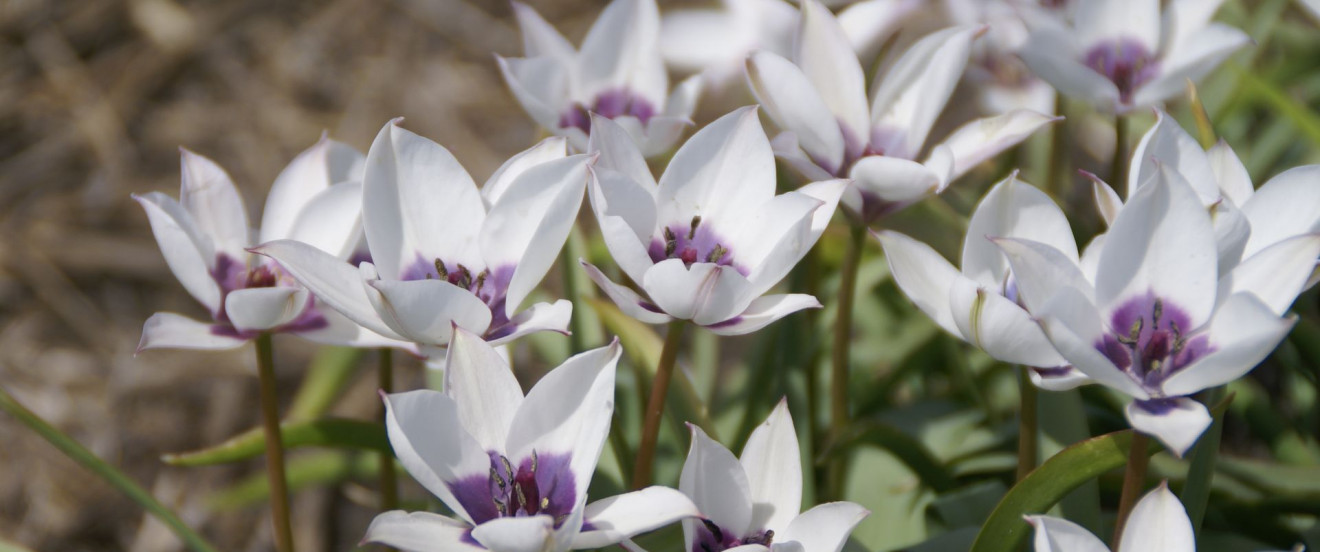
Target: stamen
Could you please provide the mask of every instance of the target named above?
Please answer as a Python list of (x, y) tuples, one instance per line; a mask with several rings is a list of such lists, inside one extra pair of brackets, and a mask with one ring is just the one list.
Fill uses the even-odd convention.
[(501, 455), (500, 459), (505, 469), (506, 473), (510, 475), (511, 480), (515, 478), (515, 473), (510, 462), (506, 457)]
[(549, 502), (550, 502), (548, 497), (543, 497), (540, 502), (540, 509), (544, 510), (548, 508), (549, 506)]
[(445, 267), (443, 262), (438, 258), (434, 259), (434, 264), (439, 279), (448, 279), (448, 273)]
[(532, 475), (536, 474), (538, 463), (538, 456), (535, 450), (532, 450), (531, 463), (530, 470)]
[(461, 264), (457, 264), (459, 276), (458, 281), (454, 284), (464, 289), (470, 289), (472, 282), (472, 275), (469, 269)]
[(501, 492), (504, 492), (506, 488), (506, 481), (499, 475), (498, 471), (493, 465), (490, 470), (490, 478), (496, 482)]
[(698, 215), (693, 217), (691, 221), (690, 228), (687, 238), (688, 240), (692, 240), (699, 225), (701, 221), (701, 217), (702, 216)]
[(712, 533), (717, 541), (722, 543), (724, 540), (723, 534), (719, 526), (709, 519), (701, 519), (702, 522), (708, 531)]
[(665, 254), (666, 258), (672, 257), (677, 247), (677, 238), (671, 228), (665, 226), (663, 233), (665, 240)]
[(522, 485), (514, 484), (513, 489), (517, 500), (517, 504), (521, 507), (526, 507), (527, 503), (526, 497), (523, 491)]
[(477, 275), (476, 282), (476, 288), (475, 293), (478, 294), (481, 292), (486, 280), (490, 273), (489, 269), (485, 269)]
[(1163, 304), (1161, 299), (1156, 299), (1154, 303), (1153, 312), (1153, 327), (1158, 328), (1160, 319), (1161, 319), (1163, 312)]
[(714, 248), (707, 256), (706, 262), (713, 263), (717, 263), (724, 257), (728, 250), (720, 244), (716, 244)]
[(1131, 346), (1137, 345), (1144, 322), (1144, 318), (1139, 318), (1133, 322), (1133, 323), (1129, 330), (1129, 334), (1126, 336), (1118, 336), (1117, 338), (1120, 343)]
[(508, 515), (507, 507), (500, 500), (492, 498), (492, 500), (497, 511), (501, 517)]

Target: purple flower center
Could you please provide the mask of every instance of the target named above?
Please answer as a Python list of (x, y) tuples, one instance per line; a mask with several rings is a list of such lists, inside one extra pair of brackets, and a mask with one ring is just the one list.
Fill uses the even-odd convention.
[(447, 262), (437, 258), (429, 262), (419, 254), (415, 262), (404, 269), (401, 279), (407, 281), (413, 280), (434, 279), (444, 280), (454, 285), (467, 290), (484, 302), (491, 310), (492, 320), (486, 335), (486, 339), (494, 339), (506, 335), (515, 329), (505, 314), (505, 305), (507, 290), (515, 269), (514, 264), (497, 267), (493, 270), (487, 267), (477, 272), (460, 263)]
[(688, 268), (695, 263), (701, 262), (733, 267), (745, 276), (749, 272), (744, 268), (734, 264), (734, 254), (724, 245), (725, 241), (706, 225), (702, 225), (701, 216), (696, 216), (687, 224), (678, 223), (667, 225), (662, 229), (661, 238), (653, 238), (648, 251), (651, 260), (657, 263), (667, 259), (681, 259)]
[(552, 516), (557, 529), (569, 515), (577, 503), (575, 478), (570, 468), (571, 454), (551, 454), (539, 456), (534, 450), (530, 457), (523, 460), (515, 467), (508, 458), (495, 452), (490, 452), (490, 470), (488, 474), (467, 476), (447, 485), (477, 526), (495, 518), (546, 515)]
[(1154, 395), (1162, 394), (1161, 385), (1168, 377), (1215, 350), (1206, 336), (1186, 336), (1191, 321), (1183, 310), (1150, 293), (1130, 299), (1113, 313), (1109, 332), (1094, 346), (1119, 368), (1127, 373)]
[(560, 128), (568, 128), (575, 127), (580, 129), (585, 133), (590, 133), (590, 112), (612, 119), (623, 116), (632, 116), (636, 118), (644, 125), (656, 114), (654, 106), (644, 98), (625, 89), (616, 89), (603, 92), (596, 96), (590, 106), (579, 103), (575, 103), (561, 115), (559, 123)]
[[(212, 314), (216, 323), (210, 327), (211, 334), (246, 339), (256, 338), (262, 332), (250, 331), (241, 331), (234, 327), (229, 319), (225, 306), (229, 294), (234, 291), (245, 289), (297, 286), (296, 282), (282, 270), (278, 264), (271, 260), (253, 267), (249, 267), (226, 254), (218, 254), (211, 275), (221, 289), (221, 300), (218, 310)], [(326, 327), (328, 322), (316, 307), (316, 300), (312, 298), (301, 313), (287, 324), (267, 331), (271, 333), (309, 331)]]
[(1084, 61), (1086, 65), (1107, 78), (1114, 83), (1118, 90), (1122, 104), (1131, 104), (1133, 94), (1137, 88), (1149, 81), (1156, 75), (1158, 66), (1152, 54), (1140, 43), (1131, 39), (1119, 39), (1098, 44), (1087, 53)]
[(712, 521), (706, 519), (702, 519), (703, 526), (697, 528), (691, 552), (721, 552), (728, 549), (750, 544), (758, 544), (768, 548), (773, 544), (774, 531), (768, 530), (754, 533), (746, 537), (740, 537), (731, 531), (725, 530)]

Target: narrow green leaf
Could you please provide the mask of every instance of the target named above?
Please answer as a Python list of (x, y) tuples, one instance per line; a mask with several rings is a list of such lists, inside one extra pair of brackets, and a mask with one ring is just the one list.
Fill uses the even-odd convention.
[[(319, 453), (304, 455), (292, 458), (287, 463), (288, 485), (290, 493), (316, 485), (331, 485), (353, 478), (364, 479), (372, 477), (376, 473), (379, 454), (362, 454), (350, 455), (334, 451), (324, 451)], [(264, 473), (258, 473), (210, 496), (209, 501), (215, 509), (228, 510), (240, 508), (266, 501), (269, 497), (269, 483)]]
[[(1085, 412), (1084, 402), (1079, 391), (1075, 389), (1066, 391), (1040, 393), (1040, 412), (1049, 414), (1041, 417), (1040, 424), (1044, 439), (1041, 447), (1042, 459), (1051, 457), (1068, 446), (1091, 437)], [(1097, 533), (1101, 530), (1101, 512), (1099, 486), (1095, 481), (1087, 481), (1060, 501), (1060, 512), (1063, 517)]]
[[(344, 448), (392, 452), (383, 423), (344, 419), (327, 418), (303, 422), (287, 422), (281, 425), (281, 435), (286, 449), (310, 446)], [(236, 462), (259, 456), (265, 452), (265, 442), (261, 433), (248, 431), (218, 445), (197, 451), (163, 455), (162, 460), (168, 464), (178, 466), (200, 466)]]
[[(1212, 424), (1198, 440), (1192, 453), (1186, 481), (1180, 495), (1180, 499), (1186, 510), (1195, 534), (1199, 535), (1211, 491), (1213, 477), (1217, 461), (1224, 420), (1225, 410), (1214, 417)], [(1223, 385), (1210, 390), (1205, 394), (1204, 401), (1208, 404), (1216, 404), (1223, 400), (1232, 401), (1231, 395), (1228, 399), (1223, 399), (1226, 389)]]
[(853, 422), (845, 433), (836, 441), (827, 445), (824, 450), (816, 460), (817, 464), (827, 462), (861, 445), (872, 445), (888, 451), (916, 473), (923, 483), (938, 493), (943, 493), (953, 489), (956, 483), (949, 471), (930, 451), (921, 441), (892, 425), (874, 420), (863, 420)]
[(307, 372), (299, 389), (285, 417), (287, 421), (309, 420), (321, 417), (334, 403), (352, 381), (358, 370), (364, 350), (356, 348), (328, 346), (320, 349), (309, 364)]
[(1313, 145), (1320, 146), (1320, 117), (1310, 111), (1306, 106), (1301, 104), (1270, 82), (1262, 79), (1250, 70), (1238, 65), (1229, 65), (1234, 69), (1245, 92), (1259, 100), (1263, 104), (1279, 112), (1285, 120), (1289, 121), (1309, 139)]

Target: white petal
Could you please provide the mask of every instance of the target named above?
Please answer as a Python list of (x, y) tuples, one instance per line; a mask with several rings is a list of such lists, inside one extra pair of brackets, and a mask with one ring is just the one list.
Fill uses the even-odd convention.
[(1001, 289), (1008, 274), (1008, 262), (1003, 253), (988, 237), (1028, 239), (1053, 247), (1075, 262), (1078, 258), (1077, 248), (1067, 218), (1050, 197), (1027, 182), (1019, 182), (1015, 174), (994, 186), (983, 198), (970, 219), (962, 251), (962, 273), (989, 289)]
[(602, 238), (615, 261), (632, 280), (640, 281), (645, 273), (654, 264), (649, 251), (656, 228), (656, 210), (651, 191), (621, 173), (607, 169), (590, 169), (589, 173), (590, 201), (600, 227)]
[(968, 341), (982, 349), (993, 358), (1004, 362), (1034, 367), (1056, 367), (1066, 365), (1067, 361), (1056, 351), (1035, 320), (1021, 307), (999, 294), (974, 285), (970, 280), (960, 279), (948, 292), (950, 305), (961, 334), (968, 337)]
[(142, 336), (136, 350), (139, 353), (147, 349), (168, 348), (215, 350), (231, 349), (247, 343), (247, 339), (234, 336), (224, 331), (222, 326), (197, 321), (175, 313), (159, 312), (152, 315), (144, 324)]
[[(1176, 456), (1181, 457), (1192, 447), (1213, 420), (1204, 405), (1190, 398), (1180, 397), (1172, 399), (1157, 399), (1163, 402), (1150, 411), (1140, 400), (1129, 403), (1125, 410), (1126, 417), (1134, 429), (1156, 438)], [(1136, 548), (1135, 550), (1145, 550), (1145, 548)], [(1128, 536), (1125, 531), (1124, 541)]]
[(954, 164), (951, 178), (956, 179), (981, 163), (1018, 144), (1046, 125), (1061, 120), (1061, 117), (1054, 117), (1023, 109), (1019, 109), (1003, 115), (974, 120), (955, 131), (942, 143), (949, 148), (954, 160)]
[(1113, 221), (1121, 210), (1123, 206), (1122, 200), (1114, 189), (1110, 185), (1088, 173), (1091, 178), (1093, 194), (1093, 197), (1098, 211), (1107, 226), (1112, 225)]
[(1197, 141), (1174, 120), (1161, 111), (1156, 110), (1156, 123), (1142, 138), (1132, 153), (1133, 161), (1127, 184), (1127, 197), (1134, 197), (1138, 186), (1154, 178), (1161, 167), (1168, 167), (1177, 172), (1190, 184), (1204, 205), (1210, 205), (1219, 199), (1217, 180), (1208, 156)]
[(614, 387), (616, 368), (622, 350), (617, 339), (610, 345), (575, 355), (545, 375), (529, 392), (514, 416), (507, 443), (510, 459), (515, 465), (534, 454), (571, 454), (569, 466), (573, 473), (579, 505), (585, 503), (586, 493), (609, 429), (614, 407)]
[(944, 330), (963, 339), (968, 339), (961, 332), (952, 315), (949, 291), (957, 280), (963, 278), (956, 268), (931, 247), (924, 243), (899, 233), (887, 230), (872, 234), (880, 241), (895, 282), (914, 304)]
[(249, 244), (249, 229), (246, 210), (241, 197), (227, 173), (212, 160), (180, 147), (182, 181), (180, 203), (191, 216), (202, 234), (211, 237), (217, 252), (227, 253), (237, 261), (245, 258), (244, 250)]
[(508, 361), (497, 352), (496, 348), (486, 343), (481, 337), (461, 328), (456, 328), (448, 346), (444, 385), (445, 393), (454, 400), (461, 425), (486, 451), (503, 451), (515, 413), (523, 401), (523, 392), (511, 370)]
[(1096, 382), (1074, 367), (1069, 365), (1063, 366), (1049, 367), (1043, 370), (1029, 367), (1029, 376), (1033, 384), (1038, 387), (1050, 391), (1067, 391), (1085, 385), (1091, 384)]
[(1118, 552), (1141, 552), (1153, 550), (1164, 552), (1192, 552), (1196, 551), (1194, 532), (1189, 518), (1184, 507), (1178, 498), (1167, 488), (1167, 483), (1163, 482), (1159, 487), (1144, 496), (1133, 508), (1125, 525)]
[(349, 258), (353, 253), (362, 234), (361, 216), (362, 186), (359, 182), (344, 182), (326, 188), (306, 201), (304, 208), (297, 214), (287, 232), (288, 238), (308, 244), (340, 258)]
[(252, 252), (273, 258), (285, 271), (306, 288), (322, 303), (337, 311), (361, 326), (389, 338), (402, 338), (385, 323), (369, 299), (363, 285), (363, 279), (359, 270), (348, 263), (307, 244), (290, 240), (278, 240), (253, 248)]
[(1209, 216), (1191, 188), (1181, 176), (1166, 165), (1153, 180), (1139, 187), (1110, 227), (1105, 247), (1102, 251), (1096, 281), (1096, 302), (1106, 319), (1131, 298), (1150, 293), (1185, 312), (1192, 328), (1198, 327), (1208, 319), (1214, 306), (1218, 272), (1217, 247)]
[(613, 0), (601, 13), (592, 26), (582, 44), (579, 60), (583, 92), (587, 97), (593, 97), (602, 91), (624, 87), (651, 64), (659, 62), (658, 38), (659, 28), (659, 12), (654, 0)]
[(1119, 91), (1112, 81), (1081, 62), (1084, 52), (1078, 51), (1073, 37), (1068, 31), (1047, 27), (1034, 30), (1027, 42), (1017, 53), (1034, 74), (1065, 95), (1092, 104), (1102, 110), (1112, 112), (1118, 109)]
[[(1087, 341), (1071, 328), (1062, 322), (1060, 317), (1045, 315), (1040, 318), (1040, 325), (1057, 351), (1081, 373), (1097, 382), (1139, 399), (1148, 399), (1149, 395), (1138, 382), (1115, 366), (1112, 362), (1096, 349), (1095, 341)], [(1074, 293), (1065, 293), (1060, 297), (1071, 297), (1070, 301), (1075, 305), (1081, 305)], [(1062, 310), (1056, 299), (1050, 307), (1056, 311)]]
[(1041, 314), (1046, 304), (1063, 290), (1072, 290), (1089, 303), (1093, 296), (1090, 283), (1079, 267), (1077, 261), (1069, 258), (1067, 254), (1046, 244), (1019, 238), (991, 238), (1006, 256), (1018, 285), (1018, 290), (1022, 301), (1032, 313)]
[(705, 80), (699, 75), (694, 75), (682, 81), (674, 87), (666, 101), (662, 112), (662, 116), (688, 120), (696, 109), (696, 105), (704, 86)]
[(771, 143), (775, 156), (785, 162), (807, 180), (812, 181), (822, 181), (834, 178), (834, 174), (819, 165), (800, 147), (796, 134), (792, 132), (785, 131), (777, 135)]
[[(753, 514), (748, 477), (739, 461), (727, 448), (712, 440), (697, 426), (689, 424), (691, 431), (690, 449), (684, 463), (680, 477), (679, 490), (689, 497), (704, 515), (723, 529), (741, 536), (753, 529), (750, 525)], [(699, 522), (684, 519), (686, 545), (684, 550), (692, 550), (693, 531), (688, 530), (688, 526), (699, 527)]]
[(572, 548), (577, 549), (603, 548), (620, 542), (629, 537), (665, 526), (681, 519), (700, 516), (700, 512), (688, 497), (675, 489), (657, 486), (647, 488), (603, 499), (587, 505), (585, 511), (585, 529), (574, 538)]
[(773, 153), (762, 128), (755, 107), (745, 107), (723, 116), (700, 130), (675, 153), (660, 181), (657, 197), (658, 224), (688, 223), (695, 216), (702, 216), (704, 222), (727, 232), (744, 220), (749, 211), (773, 197), (776, 183)]
[(1080, 2), (1073, 20), (1079, 23), (1076, 30), (1080, 43), (1090, 46), (1103, 42), (1124, 39), (1135, 40), (1150, 53), (1158, 52), (1160, 48), (1160, 28), (1161, 24), (1159, 0), (1109, 0), (1098, 2)]
[[(775, 197), (755, 211), (754, 217), (744, 221), (742, 226), (726, 246), (732, 251), (734, 261), (744, 267), (748, 267), (748, 278), (759, 294), (768, 290), (783, 278), (801, 260), (814, 244), (819, 234), (814, 234), (816, 212), (827, 207), (821, 200), (799, 191), (792, 191)], [(837, 203), (847, 181), (834, 181), (831, 210)]]
[(871, 127), (866, 95), (866, 85), (861, 67), (843, 29), (828, 9), (813, 0), (802, 0), (801, 5), (801, 24), (797, 35), (794, 60), (818, 92), (835, 119), (839, 121), (853, 137), (855, 145), (853, 155), (860, 153)]
[(409, 340), (422, 344), (443, 346), (449, 342), (454, 325), (479, 333), (485, 333), (490, 324), (492, 317), (490, 310), (483, 302), (470, 292), (446, 281), (431, 280), (398, 281), (370, 279), (365, 281), (369, 298), (384, 321), (395, 332)]
[(568, 335), (573, 306), (568, 300), (560, 299), (551, 304), (543, 302), (536, 303), (512, 317), (507, 324), (497, 328), (493, 328), (488, 331), (486, 337), (491, 345), (504, 345), (522, 336), (541, 331), (550, 331)]
[(1221, 195), (1232, 201), (1234, 205), (1240, 207), (1245, 205), (1252, 197), (1255, 191), (1250, 175), (1240, 159), (1226, 142), (1222, 139), (1206, 151), (1216, 178)]
[(647, 271), (641, 285), (658, 308), (673, 318), (690, 320), (702, 326), (725, 321), (744, 311), (758, 294), (752, 284), (733, 267), (699, 262), (687, 267), (681, 259), (668, 259), (657, 264)]
[(850, 533), (870, 512), (861, 506), (850, 502), (832, 502), (816, 506), (794, 518), (782, 532), (776, 531), (775, 537), (776, 541), (796, 542), (801, 543), (804, 550), (811, 552), (839, 552), (847, 541)]
[(486, 550), (472, 542), (468, 536), (469, 525), (440, 515), (428, 512), (406, 512), (399, 509), (378, 514), (372, 521), (362, 539), (363, 543), (371, 542), (404, 550), (432, 550), (441, 549), (459, 552), (478, 552)]
[(945, 177), (933, 171), (925, 165), (898, 157), (880, 156), (867, 156), (857, 161), (853, 166), (849, 175), (855, 182), (856, 190), (876, 196), (881, 200), (894, 203), (913, 202), (934, 193), (946, 182)]
[(845, 6), (837, 15), (838, 21), (852, 48), (860, 57), (867, 58), (874, 54), (884, 41), (893, 34), (921, 2), (912, 0), (864, 0)]
[(587, 180), (587, 158), (584, 154), (552, 161), (527, 169), (491, 209), (487, 215), (479, 236), (481, 249), (487, 266), (495, 271), (511, 265), (515, 267), (506, 292), (505, 315), (512, 316), (553, 265), (577, 218)]
[(546, 21), (531, 7), (521, 2), (514, 1), (512, 7), (521, 32), (524, 50), (524, 56), (529, 58), (545, 56), (566, 60), (576, 57), (576, 49), (551, 25)]
[(507, 58), (495, 56), (503, 77), (515, 98), (533, 120), (547, 130), (555, 134), (568, 137), (575, 148), (582, 148), (585, 144), (585, 136), (575, 140), (571, 131), (576, 127), (561, 128), (559, 124), (562, 111), (568, 108), (572, 102), (570, 96), (570, 82), (573, 67), (562, 60), (551, 57), (542, 57), (525, 59)]
[(740, 314), (731, 319), (704, 326), (708, 330), (718, 335), (742, 335), (756, 331), (781, 318), (800, 310), (821, 308), (821, 304), (814, 296), (803, 294), (780, 294), (776, 295), (765, 295), (757, 298)]
[[(794, 133), (803, 149), (832, 173), (841, 169), (845, 153), (845, 142), (839, 122), (826, 104), (817, 88), (803, 71), (786, 59), (774, 53), (760, 51), (747, 58), (746, 70), (749, 87), (768, 115), (780, 129)], [(863, 134), (853, 136), (858, 141), (864, 142), (869, 137)], [(860, 132), (870, 133), (868, 129)]]
[[(567, 141), (562, 137), (550, 137), (543, 140), (532, 147), (513, 156), (506, 161), (489, 177), (480, 190), (488, 209), (490, 205), (496, 203), (514, 181), (529, 168), (551, 161), (567, 157)], [(523, 4), (515, 3), (515, 10), (520, 6), (530, 11)]]
[(914, 155), (920, 151), (936, 119), (943, 110), (966, 67), (972, 40), (980, 31), (977, 26), (965, 26), (945, 29), (928, 35), (912, 45), (883, 78), (872, 101), (871, 114), (874, 126), (883, 128), (888, 127), (905, 131), (905, 144), (903, 153), (890, 153), (894, 155)]
[(1307, 234), (1283, 240), (1266, 248), (1237, 265), (1230, 273), (1220, 280), (1220, 295), (1225, 296), (1230, 293), (1246, 292), (1253, 294), (1277, 315), (1282, 315), (1291, 305), (1306, 284), (1316, 265), (1315, 259), (1320, 253), (1320, 235)]
[(1309, 165), (1291, 169), (1272, 178), (1257, 190), (1251, 200), (1241, 206), (1243, 213), (1251, 223), (1251, 235), (1243, 253), (1244, 259), (1272, 244), (1295, 235), (1320, 231), (1320, 165)]
[(132, 196), (146, 211), (154, 235), (170, 270), (189, 293), (213, 313), (220, 310), (221, 291), (210, 271), (216, 258), (211, 239), (203, 235), (191, 217), (176, 200), (158, 192), (153, 192), (140, 196)]
[(776, 538), (797, 517), (801, 507), (802, 470), (798, 440), (786, 399), (781, 399), (764, 422), (751, 433), (741, 455), (740, 462), (747, 476), (749, 493), (752, 504), (752, 518), (749, 526), (752, 530), (767, 529), (776, 531)]
[(1133, 99), (1135, 105), (1151, 105), (1182, 93), (1185, 89), (1187, 81), (1198, 81), (1216, 67), (1233, 52), (1251, 42), (1251, 38), (1240, 30), (1221, 23), (1214, 23), (1197, 32), (1192, 36), (1166, 53), (1159, 69), (1159, 76), (1137, 89)]
[(603, 274), (598, 268), (584, 261), (580, 262), (590, 278), (620, 309), (623, 313), (645, 323), (654, 324), (666, 323), (672, 320), (671, 316), (663, 312), (658, 312), (659, 308), (644, 299), (635, 292), (626, 287), (615, 283)]
[(1034, 545), (1034, 552), (1109, 552), (1108, 548), (1099, 538), (1075, 523), (1059, 518), (1047, 516), (1026, 516), (1026, 520), (1035, 528)]
[(1213, 351), (1187, 365), (1164, 381), (1162, 388), (1167, 396), (1190, 395), (1198, 391), (1231, 382), (1243, 376), (1266, 358), (1288, 333), (1296, 322), (1296, 317), (1281, 318), (1252, 294), (1238, 293), (1229, 297), (1217, 311), (1202, 335), (1206, 336)]
[(1175, 46), (1182, 42), (1207, 25), (1224, 0), (1171, 0), (1164, 6), (1165, 30), (1166, 36), (1164, 40), (1164, 46)]
[(1089, 244), (1085, 247), (1079, 260), (1079, 266), (1085, 276), (1086, 280), (1090, 282), (1094, 282), (1098, 270), (1099, 260), (1107, 234), (1102, 233), (1095, 236)]
[[(366, 158), (348, 145), (334, 141), (323, 135), (317, 143), (301, 153), (283, 169), (276, 179), (266, 199), (260, 230), (260, 242), (266, 242), (278, 239), (293, 238), (292, 230), (299, 215), (315, 197), (333, 184), (352, 180), (354, 167), (360, 169)], [(360, 188), (358, 201), (360, 205)]]
[(440, 392), (428, 390), (383, 395), (386, 412), (386, 427), (392, 449), (402, 464), (415, 480), (440, 499), (458, 515), (471, 522), (471, 517), (453, 495), (449, 485), (461, 478), (475, 475), (487, 477), (491, 466), (488, 452), (464, 430), (460, 422), (458, 407), (454, 400)]
[(398, 339), (388, 338), (359, 325), (333, 309), (320, 307), (317, 312), (325, 321), (324, 325), (308, 329), (294, 331), (298, 336), (313, 342), (328, 345), (362, 348), (376, 348), (387, 347), (402, 350), (414, 355), (420, 354), (416, 344)]
[(373, 261), (388, 279), (402, 278), (403, 271), (419, 257), (427, 261), (440, 259), (447, 263), (460, 263), (476, 271), (483, 265), (477, 244), (477, 233), (486, 217), (484, 203), (471, 177), (444, 147), (400, 127), (401, 120), (395, 119), (384, 126), (369, 149), (364, 180), (363, 222)]
[(487, 549), (497, 552), (544, 552), (556, 549), (555, 542), (554, 520), (547, 514), (527, 517), (503, 517), (493, 519), (473, 528), (471, 536)]
[(642, 154), (638, 149), (634, 140), (625, 129), (621, 127), (618, 121), (592, 113), (588, 152), (600, 154), (593, 168), (600, 169), (607, 169), (619, 172), (632, 180), (650, 195), (654, 195), (656, 188), (656, 181)]
[(240, 289), (230, 292), (225, 299), (225, 309), (229, 319), (238, 330), (245, 331), (263, 331), (272, 329), (290, 322), (304, 311), (310, 296), (306, 289), (299, 287), (281, 286), (277, 287)]

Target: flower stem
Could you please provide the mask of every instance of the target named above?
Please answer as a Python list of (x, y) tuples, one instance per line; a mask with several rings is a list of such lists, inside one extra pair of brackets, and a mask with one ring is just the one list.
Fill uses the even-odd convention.
[(1038, 406), (1037, 389), (1030, 379), (1028, 372), (1029, 368), (1023, 366), (1018, 370), (1019, 374), (1018, 380), (1021, 404), (1019, 418), (1018, 462), (1016, 476), (1016, 481), (1021, 481), (1035, 469), (1038, 456)]
[(216, 552), (215, 548), (139, 485), (122, 472), (98, 457), (74, 440), (22, 405), (4, 389), (0, 387), (0, 409), (7, 413), (49, 442), (67, 456), (129, 497), (162, 522), (194, 552)]
[(670, 381), (672, 376), (686, 321), (676, 320), (669, 324), (661, 355), (651, 387), (651, 393), (646, 407), (643, 430), (633, 473), (633, 489), (639, 489), (648, 486), (651, 482), (660, 422)]
[[(848, 245), (841, 270), (841, 280), (837, 296), (838, 302), (832, 353), (831, 400), (831, 440), (838, 440), (847, 428), (849, 418), (848, 389), (853, 310), (860, 259), (866, 233), (864, 224), (854, 223), (850, 229)], [(842, 458), (835, 461), (828, 474), (828, 498), (835, 499), (841, 498), (846, 463)]]
[(1150, 439), (1142, 432), (1134, 431), (1123, 483), (1111, 546), (1111, 550), (1119, 550), (1119, 545), (1127, 519), (1143, 488), (1149, 457), (1146, 452)]
[(279, 552), (293, 552), (293, 539), (290, 520), (287, 485), (285, 471), (276, 386), (273, 364), (273, 351), (271, 334), (263, 333), (256, 340), (256, 347), (259, 381), (259, 391), (266, 446), (267, 472), (269, 481), (272, 516), (276, 540), (276, 547)]
[[(578, 299), (578, 265), (577, 258), (580, 254), (573, 245), (573, 239), (568, 239), (562, 248), (560, 263), (565, 297), (574, 305), (582, 304)], [(569, 345), (570, 355), (575, 355), (584, 351), (584, 334), (585, 320), (581, 313), (575, 313), (570, 319)]]
[[(389, 452), (380, 452), (379, 478), (380, 490), (380, 506), (382, 511), (392, 510), (398, 507), (397, 475), (395, 467), (393, 454)], [(378, 387), (383, 393), (391, 393), (393, 389), (393, 362), (392, 349), (382, 346), (379, 350)]]
[(1115, 145), (1110, 174), (1110, 184), (1122, 198), (1127, 188), (1129, 162), (1128, 158), (1130, 154), (1128, 147), (1129, 121), (1127, 115), (1115, 115)]
[[(1066, 203), (1066, 199), (1069, 191), (1066, 184), (1069, 180), (1068, 172), (1069, 156), (1069, 120), (1065, 119), (1052, 125), (1051, 132), (1050, 153), (1047, 168), (1047, 179), (1055, 198)], [(1055, 112), (1059, 115), (1065, 115), (1067, 98), (1060, 93), (1056, 93)]]

